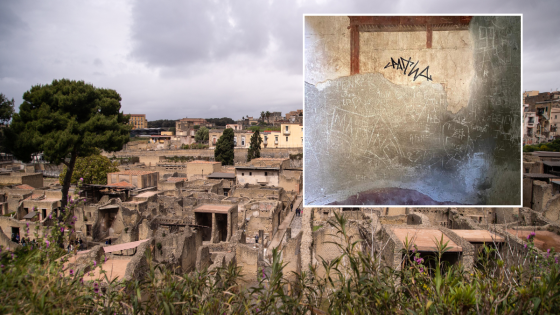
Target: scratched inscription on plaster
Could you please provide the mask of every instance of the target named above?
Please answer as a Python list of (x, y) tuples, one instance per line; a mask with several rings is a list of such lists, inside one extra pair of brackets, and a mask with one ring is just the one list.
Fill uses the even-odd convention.
[[(455, 113), (447, 110), (447, 95), (443, 86), (433, 81), (428, 66), (412, 59), (392, 58), (385, 68), (391, 68), (421, 83), (417, 86), (395, 85), (379, 73), (361, 74), (326, 82), (318, 88), (306, 84), (306, 129), (304, 153), (306, 164), (304, 185), (306, 202), (328, 202), (374, 188), (396, 187), (414, 189), (440, 201), (450, 201), (466, 204), (516, 204), (520, 193), (519, 172), (520, 140), (520, 22), (506, 17), (474, 17), (470, 30), (473, 39), (474, 69), (468, 106)], [(500, 186), (492, 187), (501, 181)]]

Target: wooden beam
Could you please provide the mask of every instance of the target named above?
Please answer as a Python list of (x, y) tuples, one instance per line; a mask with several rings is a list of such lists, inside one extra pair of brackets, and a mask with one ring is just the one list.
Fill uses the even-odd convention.
[(433, 35), (432, 28), (432, 24), (427, 24), (426, 27), (427, 37), (426, 48), (432, 48), (432, 33)]
[(359, 34), (358, 25), (353, 25), (351, 26), (350, 27), (350, 41), (351, 39), (350, 46), (350, 53), (351, 71), (350, 75), (359, 74)]

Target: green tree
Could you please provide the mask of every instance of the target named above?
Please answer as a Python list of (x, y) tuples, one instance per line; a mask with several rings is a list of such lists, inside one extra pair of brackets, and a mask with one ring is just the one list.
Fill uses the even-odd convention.
[[(107, 174), (110, 173), (119, 171), (118, 166), (118, 162), (112, 162), (108, 157), (96, 154), (90, 156), (77, 158), (73, 173), (71, 179), (71, 184), (75, 184), (83, 178), (83, 184), (96, 184), (105, 185), (107, 182)], [(65, 166), (59, 177), (59, 183), (63, 186), (68, 168)]]
[(221, 136), (216, 143), (215, 154), (215, 160), (222, 163), (222, 165), (234, 165), (234, 132), (232, 128), (226, 128)]
[(262, 140), (260, 136), (260, 134), (259, 130), (256, 130), (253, 134), (250, 140), (250, 146), (248, 150), (247, 157), (247, 162), (249, 162), (253, 159), (256, 158), (260, 158), (260, 152)]
[(14, 99), (9, 100), (4, 94), (0, 93), (0, 124), (4, 125), (8, 123), (12, 117), (12, 116), (14, 112)]
[(266, 111), (265, 115), (267, 119), (267, 121), (270, 125), (270, 120), (269, 119), (271, 115), (272, 114), (268, 111)]
[(201, 126), (197, 131), (195, 135), (195, 141), (199, 143), (208, 142), (209, 136), (209, 131), (207, 127)]
[[(11, 119), (14, 112), (14, 99), (9, 100), (4, 94), (0, 93), (0, 124), (3, 126), (7, 124), (10, 120)], [(0, 130), (0, 150), (4, 152), (5, 146), (5, 144), (4, 129)]]
[(53, 164), (63, 163), (68, 169), (63, 180), (62, 197), (62, 207), (66, 206), (69, 189), (77, 158), (98, 154), (103, 150), (110, 152), (121, 150), (124, 144), (128, 142), (131, 128), (128, 124), (129, 116), (120, 112), (121, 106), (121, 97), (115, 90), (99, 88), (81, 81), (73, 81), (66, 79), (53, 80), (52, 84), (34, 86), (23, 95), (24, 102), (19, 106), (19, 113), (14, 114), (10, 125), (6, 131), (7, 145), (16, 158), (26, 162), (30, 161), (32, 154), (43, 152), (44, 159)]
[(266, 115), (264, 111), (261, 111), (260, 117), (262, 122), (264, 122), (265, 117)]

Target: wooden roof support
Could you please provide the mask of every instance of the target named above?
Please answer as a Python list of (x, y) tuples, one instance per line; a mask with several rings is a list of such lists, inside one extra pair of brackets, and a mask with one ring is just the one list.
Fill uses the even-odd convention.
[(358, 25), (351, 25), (350, 28), (350, 38), (351, 52), (350, 50), (351, 58), (351, 75), (358, 74), (359, 74), (359, 62), (360, 64), (359, 57), (359, 32)]
[(432, 24), (427, 24), (426, 27), (427, 37), (426, 48), (432, 48)]

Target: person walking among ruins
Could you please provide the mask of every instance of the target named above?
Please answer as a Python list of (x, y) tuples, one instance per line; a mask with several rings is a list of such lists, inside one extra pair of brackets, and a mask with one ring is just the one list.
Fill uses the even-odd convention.
[(299, 206), (296, 210), (296, 217), (299, 217), (300, 215), (300, 211)]
[(259, 237), (258, 233), (256, 236), (255, 234), (255, 243), (258, 244)]

